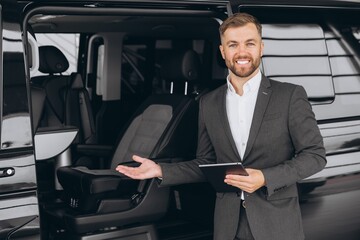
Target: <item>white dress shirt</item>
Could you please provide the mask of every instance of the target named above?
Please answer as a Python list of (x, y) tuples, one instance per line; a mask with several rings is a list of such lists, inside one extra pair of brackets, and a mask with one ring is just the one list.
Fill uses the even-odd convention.
[[(227, 83), (228, 87), (226, 97), (226, 110), (229, 123), (233, 138), (235, 142), (237, 149), (242, 161), (244, 156), (244, 155), (247, 144), (248, 139), (253, 116), (256, 102), (261, 80), (261, 72), (259, 71), (254, 77), (250, 79), (244, 84), (243, 89), (243, 95), (241, 96), (237, 94), (233, 86), (230, 81), (229, 76), (227, 78)], [(241, 198), (243, 199), (243, 192)]]

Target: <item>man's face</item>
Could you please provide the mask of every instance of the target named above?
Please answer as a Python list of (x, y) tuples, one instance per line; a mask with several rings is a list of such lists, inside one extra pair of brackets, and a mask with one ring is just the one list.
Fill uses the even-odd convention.
[(263, 51), (263, 43), (255, 25), (251, 23), (246, 24), (246, 25), (239, 27), (228, 28), (221, 37), (221, 42), (220, 49), (222, 56), (225, 61), (226, 65), (231, 72), (233, 74), (238, 77), (243, 78), (249, 79), (255, 75), (260, 64), (261, 58)]

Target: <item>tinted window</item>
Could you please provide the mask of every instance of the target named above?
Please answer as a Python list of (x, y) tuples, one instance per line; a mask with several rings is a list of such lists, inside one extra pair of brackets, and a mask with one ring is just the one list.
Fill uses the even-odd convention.
[(246, 7), (240, 8), (241, 11), (248, 12), (258, 17), (264, 26), (263, 35), (265, 47), (262, 65), (262, 69), (265, 75), (274, 79), (302, 85), (305, 89), (312, 104), (317, 120), (322, 121), (335, 121), (346, 118), (357, 118), (360, 114), (360, 60), (359, 29), (358, 16), (355, 11), (340, 9), (306, 9), (286, 7), (266, 8)]
[(304, 86), (309, 98), (313, 104), (328, 104), (334, 99), (335, 95), (327, 48), (323, 30), (318, 24), (263, 24), (263, 40), (265, 45), (264, 54), (262, 60), (263, 73), (267, 76), (273, 79), (298, 84)]

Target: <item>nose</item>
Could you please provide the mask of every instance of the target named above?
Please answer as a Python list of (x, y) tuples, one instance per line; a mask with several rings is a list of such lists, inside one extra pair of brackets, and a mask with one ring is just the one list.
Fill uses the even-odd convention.
[(239, 44), (237, 50), (237, 52), (241, 54), (242, 53), (246, 53), (246, 48), (245, 44)]

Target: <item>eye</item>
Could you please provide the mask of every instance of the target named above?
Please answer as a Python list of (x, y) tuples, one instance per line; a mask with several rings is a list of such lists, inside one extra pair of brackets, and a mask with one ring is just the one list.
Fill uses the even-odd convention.
[(248, 48), (249, 47), (252, 47), (256, 45), (254, 44), (256, 43), (251, 42), (247, 43)]

